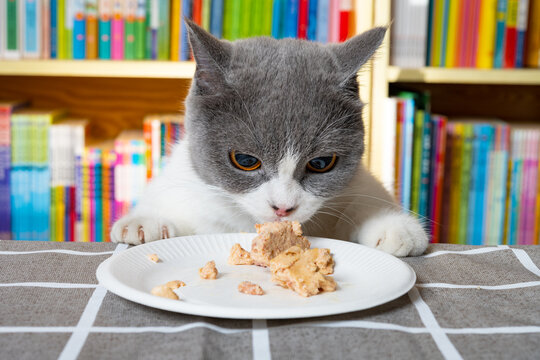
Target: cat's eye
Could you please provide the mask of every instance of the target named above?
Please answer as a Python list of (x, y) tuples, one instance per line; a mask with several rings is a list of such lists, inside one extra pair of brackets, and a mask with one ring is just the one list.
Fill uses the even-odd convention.
[(334, 154), (330, 156), (319, 157), (312, 159), (308, 162), (306, 166), (309, 171), (315, 172), (322, 173), (330, 171), (334, 166), (338, 157)]
[(258, 169), (261, 165), (261, 161), (255, 157), (247, 154), (237, 153), (234, 150), (229, 153), (231, 161), (235, 167), (245, 171), (252, 171)]

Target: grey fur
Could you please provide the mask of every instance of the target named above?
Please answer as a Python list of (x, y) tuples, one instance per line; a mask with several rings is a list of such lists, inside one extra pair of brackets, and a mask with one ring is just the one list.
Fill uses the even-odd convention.
[[(359, 99), (356, 72), (374, 53), (384, 38), (386, 28), (375, 28), (342, 44), (327, 45), (295, 39), (278, 40), (262, 37), (229, 42), (216, 39), (192, 22), (186, 20), (190, 41), (197, 64), (196, 74), (186, 101), (186, 124), (193, 166), (198, 174), (204, 181), (233, 193), (248, 192), (276, 175), (278, 162), (288, 153), (294, 153), (300, 160), (294, 176), (305, 190), (317, 196), (330, 197), (336, 194), (348, 184), (354, 175), (364, 151), (364, 127), (361, 115), (363, 105)], [(231, 150), (252, 155), (261, 160), (262, 166), (256, 171), (246, 172), (236, 168), (230, 163), (229, 154)], [(312, 158), (331, 155), (337, 153), (339, 158), (333, 170), (322, 174), (306, 171), (305, 164)]]

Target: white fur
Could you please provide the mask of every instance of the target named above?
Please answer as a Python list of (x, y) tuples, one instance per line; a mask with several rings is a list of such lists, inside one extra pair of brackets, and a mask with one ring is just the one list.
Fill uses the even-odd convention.
[(298, 208), (284, 219), (298, 220), (304, 224), (306, 234), (353, 241), (388, 252), (397, 256), (420, 255), (428, 245), (427, 235), (417, 219), (401, 211), (392, 198), (379, 182), (362, 166), (349, 186), (340, 194), (332, 199), (326, 200), (303, 190), (299, 183), (293, 179), (293, 173), (297, 166), (298, 159), (292, 153), (285, 157), (278, 166), (278, 175), (247, 194), (228, 194), (224, 190), (205, 184), (197, 175), (191, 166), (186, 137), (180, 145), (176, 146), (170, 159), (162, 174), (152, 181), (134, 209), (114, 224), (111, 233), (112, 241), (133, 244), (141, 243), (141, 231), (144, 232), (144, 241), (154, 241), (163, 238), (163, 226), (167, 226), (170, 237), (194, 234), (238, 232), (253, 232), (255, 223), (279, 220), (270, 205), (287, 208)]

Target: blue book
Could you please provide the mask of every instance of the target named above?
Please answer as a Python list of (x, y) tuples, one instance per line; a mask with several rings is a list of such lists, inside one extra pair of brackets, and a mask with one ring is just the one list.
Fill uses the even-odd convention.
[(317, 31), (316, 33), (317, 27), (317, 7), (318, 3), (317, 0), (313, 0), (309, 1), (308, 16), (307, 40), (315, 41), (316, 39)]
[(86, 59), (86, 22), (84, 14), (85, 9), (83, 1), (80, 0), (75, 2), (76, 9), (74, 9), (75, 13), (74, 15), (73, 28), (73, 59)]
[(57, 59), (57, 36), (58, 38), (57, 29), (57, 0), (50, 0), (50, 59)]
[(431, 66), (431, 49), (433, 33), (433, 20), (435, 16), (434, 11), (435, 13), (435, 10), (434, 1), (429, 1), (428, 18), (427, 27), (426, 50), (425, 57), (426, 55), (425, 64), (427, 66)]
[[(323, 43), (328, 43), (329, 16), (329, 0), (318, 0), (317, 16), (316, 25), (316, 41)], [(315, 1), (317, 0), (312, 0)]]
[(25, 23), (24, 38), (24, 52), (39, 56), (38, 41), (38, 35), (41, 31), (41, 29), (37, 29), (38, 23), (38, 16), (42, 15), (38, 13), (38, 7), (36, 1), (22, 0), (19, 1), (24, 1), (24, 12), (25, 10), (24, 19)]
[(413, 144), (414, 122), (415, 103), (413, 98), (405, 99), (405, 116), (404, 127), (402, 135), (403, 154), (402, 163), (403, 174), (402, 183), (402, 192), (401, 190), (402, 197), (401, 202), (403, 207), (408, 210), (411, 208), (411, 194), (412, 172)]
[(0, 146), (0, 239), (11, 239), (11, 227), (10, 184), (10, 177), (11, 155), (10, 146)]
[(497, 216), (495, 223), (499, 226), (497, 244), (503, 244), (504, 234), (504, 222), (506, 213), (506, 202), (507, 192), (506, 179), (506, 175), (508, 171), (509, 153), (508, 151), (504, 151), (501, 157), (500, 164), (500, 176), (502, 177), (501, 181), (500, 192), (501, 192), (500, 197), (495, 200), (501, 202), (498, 208), (500, 210)]
[[(218, 38), (222, 38), (223, 30), (223, 21), (224, 5), (223, 0), (212, 0), (211, 5), (210, 26), (210, 30), (213, 35)], [(183, 21), (183, 19), (180, 20)]]
[(299, 0), (287, 0), (286, 10), (285, 23), (285, 28), (284, 37), (289, 38), (297, 38), (298, 34), (298, 18)]
[(11, 185), (10, 192), (11, 221), (11, 239), (15, 240), (19, 238), (19, 226), (18, 205), (17, 201), (20, 183), (19, 174), (19, 170), (18, 166), (13, 166), (10, 173), (10, 181)]
[(506, 18), (507, 8), (507, 0), (498, 0), (497, 3), (495, 38), (494, 59), (494, 68), (503, 68), (503, 63), (505, 47)]
[(280, 39), (284, 37), (283, 28), (284, 30), (284, 19), (283, 15), (286, 8), (286, 0), (274, 0), (273, 6), (272, 19), (272, 36), (276, 39)]
[(22, 169), (22, 184), (20, 196), (21, 216), (21, 229), (20, 240), (34, 240), (32, 232), (33, 211), (32, 210), (32, 182), (33, 172), (31, 166), (24, 166)]
[(475, 221), (475, 205), (477, 198), (476, 193), (478, 190), (478, 175), (479, 165), (478, 161), (479, 149), (479, 133), (481, 125), (475, 124), (477, 125), (473, 125), (473, 135), (471, 148), (471, 160), (470, 179), (468, 193), (469, 191), (468, 202), (468, 210), (467, 212), (468, 216), (467, 221), (466, 244), (472, 245), (474, 235)]
[(432, 124), (429, 112), (425, 112), (424, 115), (425, 116), (424, 120), (422, 140), (421, 174), (421, 179), (419, 201), (419, 215), (426, 217), (428, 216), (429, 192), (431, 164), (431, 152), (432, 130)]
[(185, 23), (184, 18), (192, 19), (192, 2), (189, 0), (182, 1), (181, 18), (181, 30), (180, 53), (180, 61), (186, 61), (190, 60), (190, 50), (188, 38), (187, 29)]

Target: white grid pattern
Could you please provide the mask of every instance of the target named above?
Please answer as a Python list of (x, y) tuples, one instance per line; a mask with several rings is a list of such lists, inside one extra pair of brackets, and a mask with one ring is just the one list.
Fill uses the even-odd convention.
[[(181, 326), (171, 327), (101, 327), (92, 326), (96, 317), (106, 292), (101, 286), (93, 284), (82, 284), (39, 282), (28, 282), (24, 283), (2, 283), (0, 287), (16, 287), (20, 286), (60, 288), (96, 288), (94, 292), (86, 306), (76, 327), (0, 327), (0, 333), (69, 333), (73, 334), (60, 355), (60, 359), (73, 359), (77, 358), (87, 338), (90, 333), (177, 333), (195, 328), (206, 328), (224, 334), (231, 334), (249, 331), (252, 332), (253, 355), (254, 359), (271, 359), (268, 328), (265, 320), (253, 320), (253, 329), (230, 329), (203, 322), (195, 322)], [(431, 335), (445, 359), (461, 359), (461, 356), (446, 334), (511, 334), (540, 333), (540, 326), (518, 326), (478, 328), (444, 328), (440, 327), (428, 304), (424, 302), (417, 288), (475, 288), (487, 290), (502, 290), (527, 287), (540, 286), (540, 281), (526, 282), (493, 286), (461, 285), (441, 283), (429, 283), (417, 284), (409, 291), (408, 296), (418, 312), (425, 327), (409, 327), (396, 324), (356, 320), (304, 322), (283, 326), (272, 327), (272, 329), (309, 326), (316, 327), (343, 328), (358, 328), (378, 330), (391, 330), (415, 334), (426, 333)], [(439, 251), (421, 256), (425, 258), (450, 254), (471, 255), (504, 250), (511, 250), (519, 261), (527, 270), (540, 277), (540, 270), (524, 250), (509, 247), (504, 244), (497, 247), (485, 247), (460, 251)], [(101, 252), (86, 252), (66, 250), (12, 251), (0, 251), (0, 255), (17, 255), (43, 253), (59, 253), (82, 256), (113, 254), (124, 250), (128, 246), (121, 244), (116, 247), (115, 251)]]

